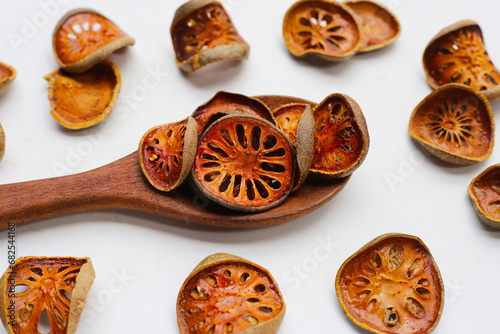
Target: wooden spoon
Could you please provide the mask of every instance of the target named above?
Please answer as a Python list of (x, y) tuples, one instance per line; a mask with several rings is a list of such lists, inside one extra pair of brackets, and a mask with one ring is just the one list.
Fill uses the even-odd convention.
[[(0, 185), (0, 230), (6, 229), (9, 222), (21, 224), (42, 219), (76, 212), (99, 209), (127, 209), (145, 212), (193, 223), (216, 226), (231, 227), (255, 227), (273, 225), (283, 223), (305, 215), (319, 208), (339, 193), (347, 183), (350, 177), (329, 181), (314, 182), (309, 180), (298, 190), (290, 195), (284, 203), (277, 207), (265, 212), (250, 214), (230, 210), (208, 200), (202, 195), (194, 190), (187, 181), (182, 186), (168, 193), (158, 191), (148, 183), (141, 170), (138, 151), (123, 158), (105, 166), (86, 172), (74, 175), (5, 185)], [(256, 96), (273, 110), (283, 104), (294, 102), (310, 103), (314, 107), (314, 103), (298, 98), (282, 96)]]

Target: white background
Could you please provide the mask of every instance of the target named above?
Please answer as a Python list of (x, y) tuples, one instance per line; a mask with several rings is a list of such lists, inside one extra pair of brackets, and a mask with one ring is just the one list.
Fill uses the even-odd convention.
[[(27, 0), (3, 2), (0, 6), (0, 60), (15, 67), (19, 73), (15, 82), (0, 99), (0, 119), (7, 136), (6, 155), (0, 165), (0, 184), (19, 182), (87, 171), (114, 161), (136, 150), (141, 136), (152, 126), (182, 119), (221, 89), (248, 95), (277, 94), (296, 96), (319, 102), (333, 92), (347, 93), (359, 103), (366, 117), (371, 138), (371, 147), (366, 160), (339, 195), (320, 209), (300, 219), (273, 227), (235, 230), (204, 227), (146, 214), (113, 210), (75, 214), (36, 222), (17, 227), (17, 256), (90, 256), (97, 274), (78, 333), (178, 333), (175, 308), (178, 290), (193, 267), (206, 256), (216, 252), (228, 252), (251, 260), (269, 269), (278, 282), (287, 303), (287, 312), (279, 333), (367, 333), (351, 323), (343, 313), (335, 295), (334, 282), (336, 273), (343, 261), (367, 242), (383, 233), (400, 232), (418, 236), (427, 244), (440, 268), (446, 286), (446, 301), (441, 320), (434, 333), (492, 333), (497, 331), (500, 272), (500, 233), (483, 225), (474, 212), (466, 191), (471, 179), (489, 166), (500, 161), (500, 149), (496, 147), (487, 162), (467, 167), (448, 166), (425, 154), (410, 138), (407, 131), (409, 118), (414, 107), (430, 93), (421, 62), (423, 50), (432, 37), (442, 28), (464, 18), (474, 19), (481, 25), (490, 57), (500, 65), (498, 2), (491, 0), (382, 0), (397, 14), (403, 30), (399, 40), (390, 47), (337, 64), (314, 65), (294, 58), (288, 53), (282, 38), (282, 19), (293, 1), (277, 0), (223, 0), (240, 33), (252, 47), (249, 61), (212, 65), (186, 77), (176, 68), (169, 30), (175, 9), (182, 4), (182, 0), (132, 1)], [(51, 117), (47, 83), (42, 77), (57, 68), (51, 45), (52, 30), (58, 21), (68, 10), (80, 7), (94, 8), (110, 18), (135, 39), (137, 44), (109, 57), (120, 68), (123, 84), (115, 109), (105, 121), (90, 129), (76, 132), (65, 130)], [(162, 72), (157, 87), (151, 90), (144, 90), (143, 80), (148, 80), (149, 71)], [(7, 267), (7, 234), (0, 234), (0, 267)], [(15, 37), (22, 38), (22, 44), (11, 43)], [(493, 102), (493, 111), (500, 109), (500, 102)]]

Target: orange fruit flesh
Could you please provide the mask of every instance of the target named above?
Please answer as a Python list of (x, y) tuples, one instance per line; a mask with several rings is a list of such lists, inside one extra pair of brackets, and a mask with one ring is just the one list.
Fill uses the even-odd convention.
[(0, 63), (0, 83), (8, 79), (12, 76), (13, 73), (11, 69), (7, 67), (3, 66)]
[(480, 207), (487, 217), (492, 218), (490, 219), (500, 220), (500, 168), (493, 168), (488, 172), (475, 181), (472, 188), (474, 194), (476, 198), (476, 202)]
[(292, 105), (287, 105), (280, 108), (273, 113), (273, 115), (279, 128), (287, 135), (294, 145), (296, 144), (296, 135), (299, 122), (306, 107), (306, 105), (302, 104), (290, 104)]

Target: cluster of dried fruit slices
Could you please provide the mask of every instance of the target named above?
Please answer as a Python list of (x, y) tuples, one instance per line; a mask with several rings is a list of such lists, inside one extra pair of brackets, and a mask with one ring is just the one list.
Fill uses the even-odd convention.
[[(0, 62), (0, 96), (5, 92), (15, 78), (17, 74), (16, 70), (12, 67), (4, 63)], [(5, 133), (0, 123), (0, 162), (5, 154)]]

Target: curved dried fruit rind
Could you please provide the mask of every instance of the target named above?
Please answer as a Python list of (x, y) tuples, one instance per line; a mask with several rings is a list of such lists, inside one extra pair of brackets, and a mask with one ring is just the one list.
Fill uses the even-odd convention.
[(500, 97), (500, 72), (493, 64), (489, 57), (485, 47), (482, 32), (478, 24), (471, 20), (463, 20), (445, 28), (436, 35), (429, 43), (424, 52), (423, 59), (424, 68), (429, 83), (432, 88), (436, 88), (447, 83), (454, 83), (467, 85), (476, 90), (481, 91), (488, 99), (493, 100)]
[(2, 160), (5, 153), (5, 134), (3, 129), (0, 123), (0, 161)]
[(244, 259), (230, 254), (218, 253), (208, 257), (198, 264), (185, 281), (179, 293), (177, 303), (177, 315), (179, 327), (181, 334), (197, 333), (201, 331), (208, 333), (276, 334), (283, 319), (286, 307), (281, 293), (272, 275), (263, 267)]
[(0, 95), (2, 95), (15, 78), (17, 74), (16, 70), (12, 67), (4, 63), (0, 62)]
[(85, 71), (103, 60), (113, 52), (128, 45), (132, 45), (136, 42), (133, 38), (127, 35), (117, 26), (111, 21), (101, 14), (94, 10), (86, 8), (82, 8), (72, 10), (62, 17), (54, 29), (53, 38), (53, 49), (57, 61), (62, 68), (68, 71), (78, 73)]
[(351, 9), (344, 5), (334, 1), (324, 0), (302, 0), (295, 3), (287, 12), (284, 19), (283, 28), (283, 36), (288, 49), (294, 56), (300, 57), (308, 55), (315, 55), (326, 60), (336, 62), (345, 60), (353, 56), (360, 49), (364, 36), (364, 32), (360, 27), (360, 23)]
[[(20, 257), (14, 264), (14, 269), (9, 268), (2, 277), (0, 281), (0, 315), (7, 332), (11, 334), (27, 334), (38, 333), (38, 324), (40, 316), (44, 310), (48, 313), (52, 334), (74, 334), (85, 304), (86, 296), (95, 278), (95, 274), (90, 258), (56, 257)], [(12, 305), (16, 306), (13, 313), (7, 308)], [(27, 291), (19, 292), (15, 289), (25, 287)]]
[(492, 153), (494, 142), (494, 119), (489, 102), (482, 94), (465, 85), (448, 84), (440, 87), (427, 96), (414, 110), (411, 117), (409, 127), (409, 133), (420, 144), (431, 153), (442, 160), (452, 164), (461, 165), (470, 165), (487, 159)]
[(338, 299), (346, 315), (357, 325), (374, 333), (429, 333), (435, 328), (441, 315), (444, 303), (444, 287), (439, 270), (433, 258), (425, 244), (417, 237), (401, 234), (385, 234), (373, 240), (359, 250), (343, 263), (337, 274), (335, 285)]
[(356, 0), (343, 2), (345, 5), (352, 9), (358, 18), (361, 25), (364, 31), (364, 37), (363, 42), (358, 52), (367, 52), (376, 50), (392, 44), (400, 35), (401, 29), (399, 22), (394, 14), (386, 7), (376, 2), (368, 0)]
[(500, 164), (496, 164), (489, 167), (478, 176), (472, 180), (468, 188), (468, 193), (472, 201), (475, 210), (482, 222), (494, 228), (500, 229)]
[(249, 115), (230, 115), (222, 118), (212, 124), (200, 138), (192, 172), (194, 183), (206, 197), (228, 208), (240, 211), (253, 212), (265, 211), (282, 203), (290, 193), (294, 183), (296, 160), (294, 147), (288, 138), (279, 128), (260, 118)]
[(177, 9), (171, 27), (171, 36), (176, 56), (177, 64), (184, 72), (191, 73), (209, 64), (226, 60), (242, 60), (248, 58), (250, 47), (238, 33), (229, 16), (220, 2), (211, 0), (191, 0)]
[(170, 191), (178, 187), (185, 179), (191, 170), (196, 153), (197, 148), (198, 126), (196, 122), (191, 116), (180, 122), (167, 124), (154, 127), (146, 132), (140, 142), (139, 149), (141, 168), (148, 181), (157, 189), (163, 191)]
[(74, 130), (87, 128), (97, 124), (106, 118), (113, 108), (118, 97), (121, 86), (121, 76), (118, 67), (110, 61), (105, 60), (86, 71), (81, 73), (73, 73), (67, 72), (61, 69), (56, 70), (44, 77), (49, 83), (49, 99), (51, 103), (51, 114), (62, 126)]
[(359, 105), (351, 98), (344, 94), (332, 94), (319, 104), (313, 108), (313, 112), (316, 125), (313, 158), (310, 173), (316, 176), (324, 178), (341, 178), (351, 175), (363, 162), (368, 152), (370, 141), (366, 121)]

